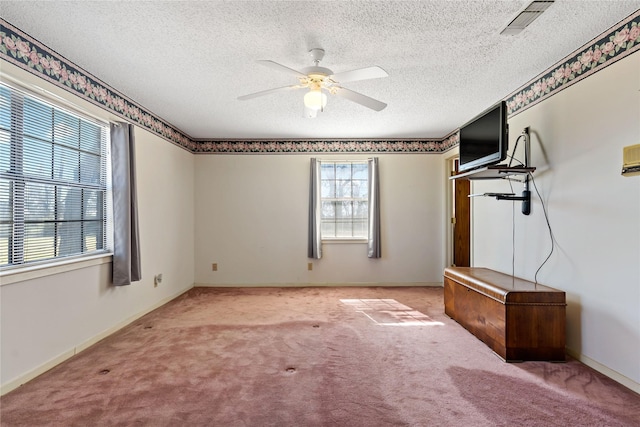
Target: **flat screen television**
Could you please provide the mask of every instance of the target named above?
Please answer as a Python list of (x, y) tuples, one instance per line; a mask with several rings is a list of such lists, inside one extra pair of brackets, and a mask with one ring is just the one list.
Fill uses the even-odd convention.
[(482, 113), (460, 128), (459, 153), (459, 171), (461, 172), (499, 163), (506, 158), (508, 149), (508, 136), (507, 113), (506, 103), (502, 101)]

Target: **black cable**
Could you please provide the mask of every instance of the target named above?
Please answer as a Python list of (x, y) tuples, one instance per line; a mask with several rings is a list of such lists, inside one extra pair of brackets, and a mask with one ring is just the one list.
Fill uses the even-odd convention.
[(508, 167), (511, 167), (511, 164), (513, 160), (517, 160), (520, 164), (521, 166), (525, 166), (523, 162), (519, 160), (514, 157), (517, 147), (519, 140), (525, 136), (525, 134), (521, 134), (516, 140), (514, 146), (513, 151), (512, 149), (512, 154), (507, 156), (511, 159), (510, 160), (508, 164)]
[[(515, 222), (515, 202), (512, 202), (512, 277), (515, 277)], [(511, 180), (508, 180), (510, 188), (510, 193), (514, 193), (512, 182)]]
[(538, 285), (537, 277), (538, 273), (550, 258), (554, 251), (555, 246), (554, 241), (555, 241), (549, 219), (546, 206), (541, 196), (534, 179), (531, 173), (529, 173), (529, 176), (536, 192), (541, 202), (542, 207), (545, 219), (549, 232), (551, 243), (551, 249), (549, 253), (545, 259), (538, 268), (535, 273), (534, 278), (534, 283)]

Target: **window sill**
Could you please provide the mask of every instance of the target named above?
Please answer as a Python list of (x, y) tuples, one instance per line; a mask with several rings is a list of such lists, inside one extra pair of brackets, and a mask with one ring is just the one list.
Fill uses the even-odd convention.
[(338, 238), (334, 239), (322, 239), (322, 243), (325, 244), (365, 244), (369, 241), (366, 239), (343, 239)]
[(66, 272), (112, 262), (112, 253), (107, 252), (94, 255), (80, 257), (71, 259), (54, 261), (36, 265), (11, 268), (0, 272), (0, 286), (3, 286), (16, 283)]

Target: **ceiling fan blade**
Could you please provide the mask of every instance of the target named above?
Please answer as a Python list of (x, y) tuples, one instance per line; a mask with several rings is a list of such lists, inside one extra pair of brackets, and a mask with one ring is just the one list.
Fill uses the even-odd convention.
[(333, 80), (340, 83), (370, 79), (388, 77), (388, 73), (380, 67), (376, 66), (369, 67), (347, 71), (338, 73), (329, 77)]
[(298, 77), (307, 77), (306, 75), (298, 71), (283, 65), (270, 60), (258, 60), (259, 63), (270, 68), (291, 74), (292, 74)]
[(273, 93), (286, 91), (291, 90), (297, 89), (301, 88), (297, 85), (289, 85), (291, 86), (280, 87), (266, 90), (262, 91), (241, 96), (240, 96), (236, 99), (241, 100), (246, 100), (266, 95)]
[(380, 111), (384, 109), (387, 105), (387, 104), (351, 90), (336, 86), (332, 87), (336, 88), (335, 95), (359, 104), (376, 111)]

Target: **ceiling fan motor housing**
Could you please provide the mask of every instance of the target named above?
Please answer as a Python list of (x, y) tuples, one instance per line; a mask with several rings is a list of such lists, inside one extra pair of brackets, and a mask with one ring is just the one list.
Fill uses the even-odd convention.
[(323, 88), (327, 89), (333, 82), (327, 77), (333, 75), (333, 71), (327, 68), (316, 66), (311, 66), (305, 68), (300, 71), (307, 76), (299, 79), (301, 84), (307, 87), (311, 90), (319, 90)]
[(310, 75), (318, 75), (327, 76), (332, 75), (334, 74), (332, 70), (324, 67), (314, 66), (309, 66), (311, 67), (306, 67), (300, 70), (303, 74)]

